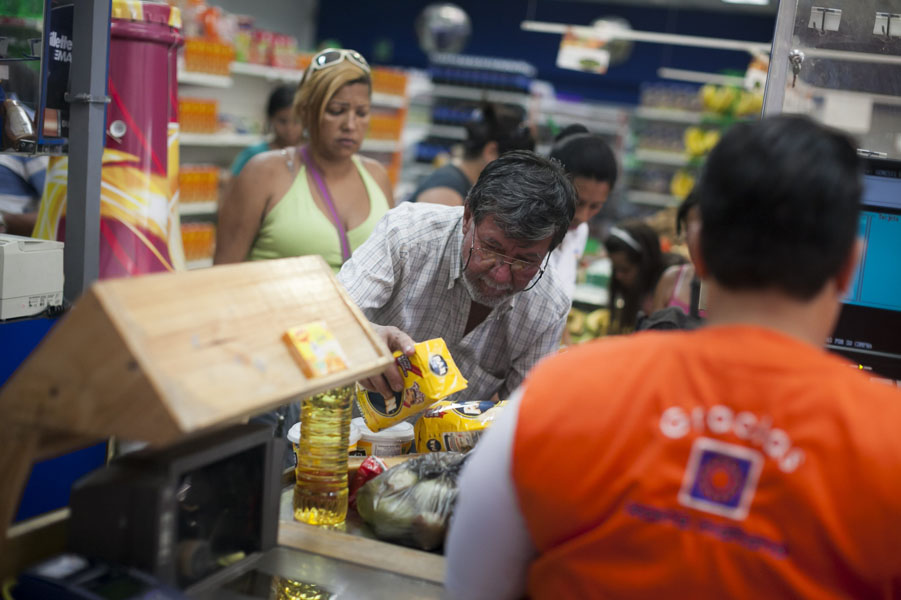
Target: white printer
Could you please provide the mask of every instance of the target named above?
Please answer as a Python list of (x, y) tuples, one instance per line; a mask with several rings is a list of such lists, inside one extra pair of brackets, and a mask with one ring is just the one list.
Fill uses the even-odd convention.
[(7, 234), (0, 234), (0, 321), (40, 314), (49, 307), (62, 305), (64, 276), (62, 242), (25, 237)]

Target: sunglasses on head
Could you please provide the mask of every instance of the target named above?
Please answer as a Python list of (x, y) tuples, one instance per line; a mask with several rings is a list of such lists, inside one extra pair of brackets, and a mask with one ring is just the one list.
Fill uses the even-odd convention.
[(312, 60), (308, 70), (313, 72), (336, 65), (345, 59), (364, 70), (367, 74), (370, 73), (370, 66), (364, 57), (358, 51), (347, 49), (339, 49), (329, 48), (317, 54)]

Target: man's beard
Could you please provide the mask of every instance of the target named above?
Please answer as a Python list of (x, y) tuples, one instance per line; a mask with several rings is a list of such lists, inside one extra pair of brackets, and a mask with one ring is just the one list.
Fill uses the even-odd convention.
[(487, 296), (480, 291), (476, 282), (472, 279), (481, 279), (483, 285), (492, 285), (483, 278), (472, 275), (469, 271), (463, 271), (463, 278), (464, 285), (474, 302), (486, 306), (493, 308), (503, 303), (515, 294), (512, 284), (508, 284), (507, 286), (503, 286), (508, 293), (497, 296)]

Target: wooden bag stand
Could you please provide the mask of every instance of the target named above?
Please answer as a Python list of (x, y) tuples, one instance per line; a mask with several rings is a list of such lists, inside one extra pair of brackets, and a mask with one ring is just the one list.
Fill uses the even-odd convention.
[[(112, 436), (164, 446), (190, 435), (235, 422), (286, 403), (376, 374), (392, 363), (392, 355), (320, 257), (310, 256), (221, 266), (189, 272), (155, 274), (95, 283), (48, 335), (0, 391), (0, 413), (7, 429), (0, 442), (0, 521), (7, 530), (34, 461), (83, 447)], [(289, 327), (323, 319), (347, 355), (349, 369), (326, 377), (306, 379), (281, 337)], [(5, 535), (0, 541), (0, 574), (14, 572), (15, 550)]]

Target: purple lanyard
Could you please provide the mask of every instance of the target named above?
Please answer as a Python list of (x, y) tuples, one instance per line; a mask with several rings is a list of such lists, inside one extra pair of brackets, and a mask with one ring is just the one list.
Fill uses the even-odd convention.
[(327, 187), (319, 171), (315, 166), (309, 155), (306, 146), (300, 148), (300, 152), (305, 164), (312, 174), (325, 203), (331, 214), (340, 239), (342, 252), (342, 263), (347, 261), (351, 257), (351, 252), (349, 243), (345, 229), (337, 213), (337, 211)]

